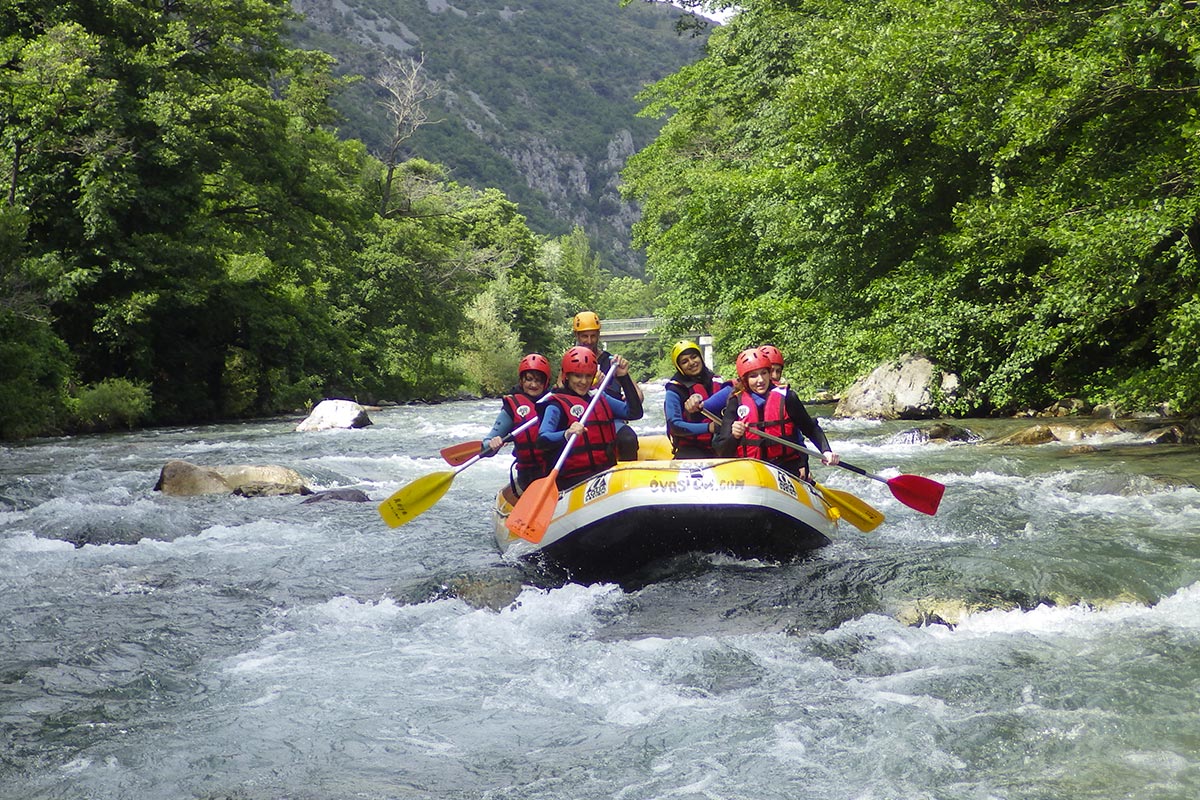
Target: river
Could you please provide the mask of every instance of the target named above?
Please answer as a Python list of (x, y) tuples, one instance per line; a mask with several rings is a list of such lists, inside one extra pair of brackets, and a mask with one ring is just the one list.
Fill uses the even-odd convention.
[[(824, 426), (846, 460), (884, 475), (921, 474), (948, 486), (938, 515), (922, 516), (893, 499), (886, 486), (843, 470), (820, 469), (818, 478), (873, 503), (888, 519), (871, 534), (843, 525), (833, 544), (800, 561), (779, 565), (710, 557), (689, 558), (667, 579), (642, 587), (550, 585), (499, 560), (490, 531), (489, 500), (507, 474), (507, 457), (483, 461), (461, 473), (439, 504), (405, 527), (388, 529), (375, 504), (422, 474), (447, 468), (437, 450), (485, 434), (499, 402), (463, 401), (374, 411), (371, 428), (300, 434), (291, 419), (43, 440), (0, 447), (0, 799), (5, 800), (322, 800), (406, 798), (497, 800), (859, 798), (865, 800), (1130, 798), (1195, 800), (1200, 790), (1200, 467), (1196, 447), (1139, 444), (1128, 434), (1093, 440), (1096, 451), (1080, 454), (1061, 444), (1023, 447), (912, 444), (904, 423), (826, 420)], [(165, 461), (177, 458), (208, 465), (271, 463), (294, 467), (317, 489), (359, 487), (376, 502), (302, 504), (300, 498), (166, 497), (151, 490)], [(661, 389), (650, 389), (641, 433), (661, 431)], [(1023, 422), (972, 419), (962, 424), (987, 437)]]

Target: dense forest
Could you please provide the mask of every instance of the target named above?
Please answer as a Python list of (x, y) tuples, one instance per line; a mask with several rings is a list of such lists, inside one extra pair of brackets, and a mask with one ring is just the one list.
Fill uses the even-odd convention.
[(611, 317), (658, 307), (676, 332), (697, 314), (713, 316), (725, 360), (741, 346), (770, 340), (790, 354), (788, 374), (798, 388), (842, 388), (878, 362), (916, 351), (961, 376), (962, 392), (942, 406), (961, 413), (1009, 413), (1071, 396), (1126, 408), (1200, 412), (1200, 224), (1200, 33), (1195, 2), (882, 2), (866, 5), (804, 0), (742, 0), (739, 13), (708, 37), (703, 57), (644, 90), (645, 114), (662, 130), (627, 163), (623, 191), (645, 209), (635, 231), (654, 283), (607, 276), (582, 229), (545, 239), (531, 229), (517, 204), (498, 190), (459, 183), (446, 165), (409, 157), (385, 164), (358, 140), (340, 137), (334, 100), (350, 89), (325, 52), (294, 47), (285, 33), (296, 18), (281, 0), (144, 3), (0, 0), (0, 438), (146, 422), (196, 421), (292, 411), (329, 395), (373, 401), (503, 389), (521, 351), (563, 347), (565, 319), (585, 305)]
[(673, 317), (715, 313), (720, 340), (735, 346), (770, 340), (792, 355), (788, 373), (801, 387), (842, 389), (856, 376), (906, 351), (921, 353), (962, 378), (963, 391), (941, 405), (964, 414), (1042, 408), (1066, 395), (1126, 409), (1200, 410), (1200, 7), (1180, 0), (1043, 0), (844, 3), (837, 0), (743, 0), (740, 14), (712, 34), (704, 57), (644, 93), (648, 113), (668, 119), (658, 140), (634, 156), (624, 173), (627, 193), (645, 203), (636, 234)]
[(633, 297), (648, 303), (648, 288), (637, 278), (610, 278), (580, 230), (544, 241), (532, 232), (516, 205), (497, 190), (460, 185), (440, 165), (412, 158), (385, 166), (360, 141), (338, 138), (332, 100), (347, 82), (334, 76), (329, 55), (290, 47), (284, 35), (295, 14), (282, 0), (207, 0), (203, 4), (4, 0), (0, 5), (0, 265), (0, 438), (137, 424), (223, 419), (300, 410), (327, 396), (355, 397), (365, 402), (441, 396), (463, 389), (497, 391), (507, 387), (521, 352), (562, 348), (570, 315), (583, 306), (614, 314)]

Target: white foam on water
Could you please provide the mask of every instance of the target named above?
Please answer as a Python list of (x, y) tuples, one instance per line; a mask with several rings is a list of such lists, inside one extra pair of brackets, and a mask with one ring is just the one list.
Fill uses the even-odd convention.
[(13, 554), (22, 553), (72, 552), (76, 549), (71, 543), (55, 539), (40, 537), (31, 531), (18, 531), (7, 532), (4, 537), (0, 539), (0, 552)]

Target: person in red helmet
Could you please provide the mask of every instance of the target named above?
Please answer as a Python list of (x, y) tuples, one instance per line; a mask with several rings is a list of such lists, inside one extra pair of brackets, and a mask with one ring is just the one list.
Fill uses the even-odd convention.
[(720, 457), (750, 457), (771, 463), (809, 482), (813, 481), (805, 452), (754, 435), (756, 428), (802, 445), (801, 434), (809, 439), (822, 454), (822, 463), (832, 465), (840, 462), (840, 456), (832, 450), (825, 434), (795, 393), (789, 388), (774, 385), (771, 378), (771, 363), (769, 357), (756, 347), (739, 353), (735, 363), (744, 390), (730, 396), (722, 415), (722, 424), (714, 436), (714, 449)]
[(770, 363), (771, 377), (774, 384), (778, 386), (788, 386), (782, 379), (784, 364), (784, 358), (782, 352), (776, 347), (772, 345), (763, 345), (758, 348), (768, 359)]
[(626, 400), (620, 400), (606, 393), (599, 399), (585, 425), (579, 421), (592, 398), (592, 385), (598, 373), (598, 360), (592, 350), (584, 346), (575, 346), (568, 350), (562, 359), (561, 372), (563, 386), (548, 393), (539, 404), (541, 419), (537, 442), (547, 453), (547, 462), (556, 461), (549, 454), (559, 452), (571, 434), (577, 438), (556, 477), (559, 490), (564, 490), (616, 464), (617, 421), (639, 420), (643, 415), (641, 399), (628, 373), (628, 364), (621, 356), (612, 356), (616, 365), (615, 378), (625, 391)]
[[(505, 437), (525, 422), (538, 417), (537, 402), (546, 394), (552, 379), (551, 364), (543, 354), (531, 353), (522, 358), (518, 366), (518, 384), (511, 393), (501, 398), (501, 409), (484, 441), (484, 457), (491, 457), (503, 446)], [(538, 426), (534, 425), (517, 434), (514, 440), (514, 462), (510, 482), (513, 491), (518, 497), (532, 481), (545, 476), (549, 470), (543, 449), (537, 446)]]

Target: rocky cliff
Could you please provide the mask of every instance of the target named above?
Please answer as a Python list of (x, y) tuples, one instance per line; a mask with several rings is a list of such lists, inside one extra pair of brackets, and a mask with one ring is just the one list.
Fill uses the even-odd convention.
[(640, 275), (642, 259), (629, 246), (629, 229), (638, 212), (618, 195), (619, 172), (629, 155), (653, 138), (659, 121), (638, 118), (637, 91), (699, 57), (704, 37), (679, 36), (673, 26), (680, 12), (641, 1), (621, 9), (617, 0), (294, 0), (294, 7), (303, 16), (293, 30), (297, 46), (327, 51), (339, 60), (338, 74), (363, 76), (336, 103), (345, 118), (340, 130), (344, 137), (362, 139), (375, 154), (381, 154), (389, 129), (380, 91), (373, 81), (390, 57), (422, 58), (425, 72), (442, 87), (428, 109), (430, 121), (409, 141), (407, 155), (446, 164), (455, 180), (481, 188), (494, 185), (519, 204), (535, 230), (556, 236), (579, 224), (588, 232), (610, 269)]

